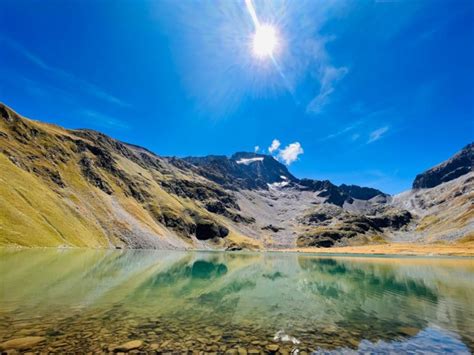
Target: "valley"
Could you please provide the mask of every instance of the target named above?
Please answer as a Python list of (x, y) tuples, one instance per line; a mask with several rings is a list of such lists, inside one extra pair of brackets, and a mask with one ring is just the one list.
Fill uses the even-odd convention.
[(335, 185), (327, 180), (300, 179), (292, 175), (287, 167), (269, 155), (241, 152), (228, 157), (217, 156), (177, 158), (159, 156), (145, 148), (121, 142), (93, 130), (72, 130), (24, 118), (2, 103), (0, 107), (0, 210), (0, 245), (12, 247), (79, 247), (100, 248), (258, 250), (304, 250), (396, 244), (433, 245), (459, 243), (471, 251), (474, 234), (474, 175), (473, 168), (474, 144), (469, 144), (453, 157), (416, 177), (411, 190), (392, 196), (376, 189), (351, 185)]

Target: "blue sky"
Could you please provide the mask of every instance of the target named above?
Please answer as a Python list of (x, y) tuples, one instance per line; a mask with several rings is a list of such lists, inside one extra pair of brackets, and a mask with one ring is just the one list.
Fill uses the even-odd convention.
[(121, 140), (145, 146), (158, 154), (180, 156), (218, 154), (229, 155), (237, 151), (252, 151), (256, 145), (265, 153), (276, 138), (281, 144), (272, 153), (288, 163), (295, 176), (330, 180), (336, 183), (353, 183), (376, 187), (392, 194), (409, 188), (415, 175), (447, 158), (474, 139), (474, 2), (470, 0), (428, 1), (252, 1), (260, 23), (271, 23), (278, 35), (278, 47), (273, 60), (257, 58), (252, 54), (251, 43), (255, 29), (245, 1), (174, 1), (2, 0), (0, 20), (0, 100), (25, 116), (74, 128), (94, 128)]

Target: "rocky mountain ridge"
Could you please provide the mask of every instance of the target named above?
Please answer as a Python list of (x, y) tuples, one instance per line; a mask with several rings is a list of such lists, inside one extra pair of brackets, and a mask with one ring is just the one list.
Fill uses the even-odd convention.
[[(386, 197), (388, 195), (374, 188), (362, 187), (355, 185), (344, 185), (336, 186), (328, 180), (298, 179), (289, 172), (286, 166), (276, 160), (273, 156), (269, 155), (245, 152), (234, 153), (231, 157), (221, 156), (189, 157), (182, 159), (186, 162), (194, 166), (199, 174), (231, 190), (245, 189), (254, 190), (260, 189), (267, 190), (272, 187), (288, 188), (292, 187), (302, 190), (307, 190), (315, 192), (319, 192), (319, 196), (326, 198), (326, 202), (332, 203), (342, 206), (344, 202), (355, 199), (368, 200), (376, 196)], [(182, 165), (181, 160), (175, 159), (174, 163), (178, 166)]]
[(428, 188), (432, 188), (444, 183), (452, 180), (469, 173), (474, 170), (474, 142), (464, 147), (460, 152), (456, 153), (453, 157), (438, 165), (416, 176), (416, 177), (413, 183), (413, 189)]
[(284, 165), (269, 155), (241, 152), (230, 157), (216, 156), (179, 158), (158, 156), (145, 148), (121, 142), (93, 130), (69, 130), (56, 126), (26, 119), (4, 105), (0, 105), (0, 245), (15, 246), (63, 246), (180, 249), (238, 249), (287, 248), (312, 246), (325, 247), (391, 241), (453, 241), (473, 236), (473, 199), (472, 144), (446, 162), (417, 177), (415, 181), (416, 189), (398, 196), (391, 196), (376, 189), (345, 184), (338, 186), (326, 181), (299, 179), (292, 175)]

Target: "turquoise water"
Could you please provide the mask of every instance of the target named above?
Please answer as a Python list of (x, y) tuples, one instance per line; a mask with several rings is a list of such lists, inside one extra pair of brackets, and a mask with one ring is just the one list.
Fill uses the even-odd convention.
[(0, 250), (0, 343), (14, 339), (35, 336), (40, 340), (27, 348), (33, 351), (113, 351), (119, 345), (132, 340), (139, 340), (137, 351), (175, 351), (234, 352), (238, 349), (252, 353), (277, 350), (282, 353), (394, 351), (401, 352), (419, 351), (469, 353), (474, 350), (474, 258), (402, 258), (322, 256), (292, 253), (157, 252), (153, 251), (71, 250), (38, 249), (34, 250)]

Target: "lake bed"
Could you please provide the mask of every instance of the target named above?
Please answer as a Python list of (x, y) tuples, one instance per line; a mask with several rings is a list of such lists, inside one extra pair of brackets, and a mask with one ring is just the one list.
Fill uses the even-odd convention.
[(125, 250), (80, 250), (32, 249), (24, 250), (2, 249), (0, 257), (0, 350), (12, 349), (37, 352), (98, 352), (143, 351), (147, 352), (284, 353), (398, 351), (413, 351), (471, 353), (474, 347), (474, 258), (334, 256), (292, 253), (196, 252)]

